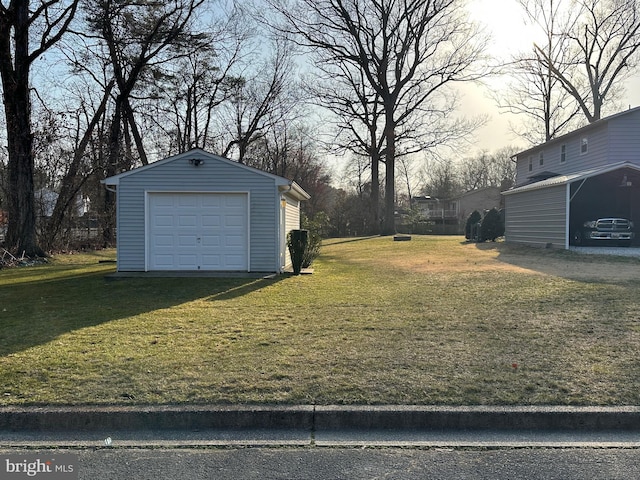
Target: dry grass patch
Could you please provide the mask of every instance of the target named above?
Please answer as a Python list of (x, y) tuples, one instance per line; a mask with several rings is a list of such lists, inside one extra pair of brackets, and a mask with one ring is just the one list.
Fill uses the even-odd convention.
[(326, 241), (313, 275), (270, 279), (104, 279), (115, 268), (94, 256), (59, 257), (48, 266), (0, 271), (0, 393), (3, 404), (318, 403), (495, 404), (639, 404), (640, 297), (639, 262), (635, 259), (585, 257), (569, 252), (516, 248), (503, 244), (467, 244), (459, 237), (415, 237), (409, 242), (393, 242), (391, 238)]

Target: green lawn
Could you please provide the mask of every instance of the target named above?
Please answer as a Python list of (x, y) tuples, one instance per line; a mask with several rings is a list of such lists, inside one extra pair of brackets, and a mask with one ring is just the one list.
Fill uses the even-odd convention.
[(571, 252), (517, 248), (502, 243), (466, 244), (461, 237), (415, 237), (409, 242), (393, 242), (391, 238), (326, 240), (313, 275), (283, 276), (274, 279), (150, 278), (107, 279), (116, 266), (99, 260), (115, 258), (112, 251), (54, 257), (49, 265), (0, 270), (0, 404), (49, 404), (285, 403), (290, 404), (539, 404), (640, 405), (640, 260), (580, 255)]

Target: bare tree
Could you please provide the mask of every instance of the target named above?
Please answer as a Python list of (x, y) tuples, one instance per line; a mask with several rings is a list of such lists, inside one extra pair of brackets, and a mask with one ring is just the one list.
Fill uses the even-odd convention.
[[(485, 42), (475, 26), (465, 18), (460, 0), (408, 0), (404, 1), (384, 0), (298, 0), (292, 6), (269, 0), (270, 4), (286, 22), (278, 27), (280, 32), (294, 37), (299, 44), (312, 49), (317, 54), (316, 63), (327, 67), (333, 65), (345, 71), (361, 70), (369, 88), (379, 98), (383, 113), (384, 127), (382, 131), (385, 147), (385, 207), (382, 234), (395, 233), (394, 203), (395, 191), (395, 174), (398, 136), (401, 131), (412, 133), (411, 125), (427, 126), (430, 120), (448, 111), (442, 108), (444, 87), (454, 82), (475, 79), (479, 74), (474, 68), (482, 53)], [(415, 130), (415, 139), (420, 138), (420, 131)], [(425, 122), (417, 122), (416, 117), (422, 117)]]
[(252, 38), (251, 23), (246, 21), (245, 12), (237, 5), (233, 4), (228, 8), (218, 8), (202, 26), (208, 33), (210, 39), (207, 45), (161, 66), (150, 87), (152, 98), (160, 100), (147, 113), (149, 123), (159, 130), (161, 136), (168, 137), (170, 142), (166, 154), (181, 153), (192, 148), (217, 149), (223, 133), (217, 123), (225, 102), (229, 101), (232, 94), (243, 80), (238, 74), (246, 63), (250, 62), (250, 53)]
[(475, 156), (464, 159), (456, 168), (456, 176), (463, 191), (470, 191), (482, 188), (491, 187), (497, 187), (503, 190), (510, 188), (515, 183), (515, 163), (512, 159), (519, 149), (513, 146), (508, 146), (492, 153), (484, 151)]
[[(140, 162), (146, 165), (148, 161), (141, 133), (138, 127), (132, 103), (136, 90), (147, 80), (152, 79), (157, 65), (198, 49), (206, 44), (206, 35), (190, 32), (190, 26), (195, 12), (206, 0), (143, 0), (135, 2), (124, 2), (117, 0), (92, 0), (86, 7), (90, 32), (78, 34), (99, 42), (95, 50), (103, 47), (107, 54), (102, 62), (110, 66), (115, 84), (114, 103), (107, 144), (105, 175), (109, 176), (131, 168), (134, 161), (130, 145), (134, 144)], [(103, 226), (103, 233), (106, 244), (112, 241), (113, 234), (113, 222), (114, 196), (106, 191), (104, 198), (104, 208), (107, 220)]]
[(507, 64), (506, 71), (509, 75), (508, 86), (501, 92), (494, 92), (493, 96), (499, 108), (509, 112), (526, 118), (517, 125), (511, 125), (512, 131), (532, 144), (538, 144), (549, 140), (569, 130), (576, 125), (580, 111), (577, 102), (562, 86), (560, 82), (549, 66), (544, 64), (539, 49), (545, 51), (545, 57), (550, 58), (565, 71), (568, 67), (569, 54), (562, 36), (559, 32), (569, 30), (577, 18), (577, 12), (563, 8), (563, 0), (518, 0), (529, 20), (540, 28), (544, 35), (544, 42), (532, 47), (531, 51), (519, 54)]
[[(536, 45), (535, 48), (542, 66), (548, 69), (561, 85), (575, 100), (588, 122), (593, 122), (600, 119), (605, 101), (614, 102), (619, 92), (623, 81), (637, 66), (640, 43), (640, 3), (636, 0), (576, 0), (580, 14), (577, 20), (567, 30), (554, 33), (559, 36), (563, 47), (569, 52), (569, 58), (557, 58), (550, 54), (544, 46)], [(543, 0), (535, 0), (538, 4)]]
[[(369, 85), (363, 70), (354, 68), (347, 64), (333, 64), (325, 65), (321, 60), (317, 62), (318, 74), (308, 81), (307, 88), (310, 93), (310, 101), (328, 109), (334, 114), (335, 135), (329, 148), (339, 155), (351, 152), (359, 166), (363, 157), (369, 159), (370, 182), (368, 210), (369, 219), (368, 224), (372, 230), (364, 233), (379, 234), (380, 198), (380, 165), (383, 161), (385, 138), (382, 134), (384, 123), (384, 113), (380, 98)], [(366, 170), (359, 170), (358, 177)]]
[[(42, 249), (37, 245), (35, 212), (33, 138), (31, 121), (30, 72), (33, 63), (59, 41), (67, 31), (76, 14), (79, 0), (52, 0), (41, 2), (31, 10), (29, 0), (0, 1), (0, 77), (2, 81), (8, 148), (8, 190), (7, 207), (9, 216), (6, 243), (8, 249), (29, 255), (43, 255)], [(34, 48), (30, 49), (30, 41), (35, 39)]]
[[(80, 190), (93, 172), (93, 168), (82, 174), (83, 160), (98, 124), (104, 119), (106, 108), (115, 82), (111, 81), (104, 90), (102, 99), (95, 109), (91, 110), (92, 106), (80, 104), (75, 127), (75, 136), (73, 146), (73, 151), (69, 165), (65, 169), (59, 184), (58, 195), (53, 211), (48, 221), (44, 238), (45, 244), (49, 249), (55, 246), (64, 221), (72, 208)], [(87, 124), (81, 124), (80, 118), (85, 118)]]
[(227, 106), (229, 114), (227, 123), (230, 129), (229, 134), (230, 138), (222, 154), (229, 157), (235, 149), (237, 159), (239, 163), (245, 163), (245, 156), (250, 145), (264, 136), (266, 131), (273, 127), (282, 119), (290, 115), (297, 103), (293, 97), (293, 67), (291, 59), (292, 53), (289, 43), (285, 40), (275, 40), (271, 55), (257, 70), (244, 72), (248, 74), (234, 83)]
[(427, 180), (422, 190), (424, 194), (432, 196), (442, 200), (450, 199), (463, 191), (459, 181), (458, 174), (456, 170), (456, 165), (450, 161), (444, 161), (438, 160), (429, 170)]

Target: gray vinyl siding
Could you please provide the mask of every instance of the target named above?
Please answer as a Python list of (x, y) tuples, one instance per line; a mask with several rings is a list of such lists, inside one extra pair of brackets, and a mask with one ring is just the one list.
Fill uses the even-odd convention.
[[(285, 243), (287, 234), (292, 230), (300, 228), (300, 203), (298, 200), (287, 197), (285, 197), (286, 201), (285, 216)], [(287, 247), (285, 244), (284, 252), (284, 258), (285, 258), (283, 267), (287, 267), (291, 265), (291, 258)]]
[(118, 200), (118, 270), (123, 271), (141, 271), (145, 269), (146, 242), (145, 221), (145, 192), (248, 192), (249, 196), (249, 269), (256, 272), (275, 272), (278, 255), (278, 239), (276, 211), (280, 204), (274, 179), (224, 161), (220, 161), (204, 156), (205, 163), (197, 167), (190, 164), (187, 158), (181, 157), (122, 177), (117, 188)]
[(640, 111), (636, 112), (632, 112), (624, 116), (612, 119), (609, 125), (609, 155), (613, 163), (622, 162), (631, 162), (640, 165)]
[[(529, 177), (545, 172), (552, 172), (559, 175), (563, 175), (607, 165), (621, 160), (611, 159), (608, 147), (608, 124), (604, 123), (597, 128), (590, 129), (570, 135), (556, 141), (549, 142), (518, 156), (516, 170), (516, 185), (522, 185), (527, 183)], [(588, 139), (588, 153), (581, 153), (581, 145), (583, 137)], [(566, 145), (566, 161), (561, 163), (561, 145)], [(544, 165), (539, 166), (539, 154), (542, 150), (544, 157)], [(528, 169), (529, 157), (533, 157), (533, 168), (531, 173)]]
[(554, 248), (565, 248), (566, 228), (566, 185), (561, 185), (553, 187), (528, 191), (505, 196), (505, 241), (513, 243), (519, 243), (537, 246), (546, 246), (551, 243)]

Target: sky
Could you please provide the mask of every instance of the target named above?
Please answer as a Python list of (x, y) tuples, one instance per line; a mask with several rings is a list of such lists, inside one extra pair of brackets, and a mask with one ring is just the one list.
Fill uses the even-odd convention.
[[(484, 25), (492, 37), (490, 51), (493, 55), (504, 58), (521, 51), (529, 50), (536, 37), (536, 29), (525, 21), (524, 15), (516, 0), (469, 0), (469, 10), (472, 18)], [(472, 150), (479, 151), (483, 150), (494, 151), (506, 145), (516, 145), (529, 146), (522, 140), (517, 138), (509, 129), (509, 122), (516, 123), (520, 120), (516, 115), (500, 112), (488, 95), (487, 88), (475, 85), (466, 85), (462, 87), (463, 97), (460, 102), (463, 112), (488, 115), (490, 120), (487, 126), (479, 130), (476, 136), (475, 146)], [(626, 97), (621, 104), (632, 107), (640, 106), (640, 74), (628, 80), (626, 84)], [(492, 87), (500, 89), (501, 83), (497, 79), (492, 81)]]

